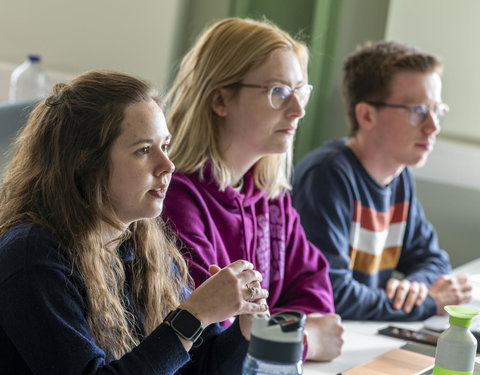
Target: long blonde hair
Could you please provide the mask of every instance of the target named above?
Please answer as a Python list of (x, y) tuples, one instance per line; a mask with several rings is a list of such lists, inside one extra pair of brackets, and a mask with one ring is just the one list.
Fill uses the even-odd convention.
[[(172, 135), (172, 142), (170, 156), (176, 166), (176, 170), (188, 173), (199, 172), (201, 176), (206, 161), (211, 161), (214, 166), (214, 175), (222, 191), (231, 183), (231, 170), (222, 157), (219, 146), (217, 118), (211, 107), (212, 99), (215, 91), (223, 87), (235, 87), (249, 71), (261, 65), (275, 52), (281, 49), (291, 50), (297, 55), (306, 81), (307, 77), (308, 51), (307, 47), (274, 25), (266, 21), (262, 22), (249, 19), (228, 18), (214, 24), (201, 35), (193, 47), (182, 60), (179, 71), (172, 88), (167, 96), (167, 119)], [(284, 189), (288, 189), (292, 164), (292, 148), (285, 153), (264, 156), (256, 163), (254, 172), (256, 185), (261, 189), (265, 189), (269, 198), (277, 197)]]
[(132, 332), (133, 318), (125, 309), (123, 288), (126, 275), (117, 248), (128, 237), (133, 245), (134, 255), (131, 293), (134, 306), (145, 315), (144, 330), (147, 335), (161, 322), (168, 311), (179, 304), (179, 293), (189, 285), (186, 264), (174, 244), (174, 240), (166, 231), (160, 219), (140, 220), (130, 225), (127, 232), (112, 245), (102, 242), (102, 230), (106, 224), (121, 230), (120, 222), (113, 210), (107, 189), (110, 172), (110, 151), (112, 144), (122, 131), (121, 127), (126, 107), (144, 101), (154, 100), (158, 102), (157, 94), (146, 83), (124, 74), (112, 72), (92, 71), (79, 76), (67, 84), (56, 85), (52, 94), (34, 109), (25, 128), (16, 141), (14, 156), (0, 188), (0, 235), (16, 225), (27, 222), (36, 223), (50, 232), (71, 255), (72, 265), (82, 276), (87, 296), (87, 320), (98, 345), (113, 357), (118, 358), (138, 344), (141, 338)]

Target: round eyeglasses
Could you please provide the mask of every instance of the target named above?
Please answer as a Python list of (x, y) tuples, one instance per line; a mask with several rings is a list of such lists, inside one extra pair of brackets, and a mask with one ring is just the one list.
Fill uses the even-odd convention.
[(436, 119), (439, 125), (449, 111), (449, 107), (446, 103), (441, 103), (431, 106), (423, 105), (416, 105), (412, 106), (396, 104), (389, 104), (384, 102), (372, 101), (366, 101), (366, 103), (378, 107), (384, 107), (397, 108), (404, 109), (409, 111), (409, 120), (412, 126), (417, 126), (423, 123), (427, 118), (429, 113), (432, 113)]
[(296, 96), (298, 101), (302, 108), (305, 108), (308, 102), (313, 86), (309, 84), (305, 84), (301, 86), (296, 88), (292, 88), (287, 85), (277, 85), (271, 86), (251, 84), (242, 83), (238, 83), (237, 86), (251, 88), (255, 88), (267, 90), (268, 94), (269, 103), (273, 109), (280, 109), (289, 102), (290, 98), (294, 93)]

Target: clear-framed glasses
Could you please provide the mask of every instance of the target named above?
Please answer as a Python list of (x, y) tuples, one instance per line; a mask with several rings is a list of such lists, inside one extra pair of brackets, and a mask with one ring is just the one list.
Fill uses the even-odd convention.
[(419, 105), (407, 106), (409, 105), (392, 104), (376, 101), (365, 101), (369, 104), (378, 107), (384, 107), (397, 108), (404, 109), (409, 111), (409, 120), (412, 126), (417, 126), (423, 123), (427, 118), (429, 113), (432, 113), (437, 120), (439, 125), (449, 111), (449, 106), (444, 103), (440, 103), (432, 106), (428, 106), (423, 104)]
[(300, 105), (304, 108), (307, 104), (313, 87), (309, 84), (305, 84), (301, 86), (296, 88), (292, 88), (287, 85), (279, 85), (269, 86), (243, 83), (239, 83), (236, 85), (242, 87), (255, 88), (267, 90), (268, 94), (269, 103), (273, 109), (279, 109), (288, 103), (292, 95), (295, 94)]

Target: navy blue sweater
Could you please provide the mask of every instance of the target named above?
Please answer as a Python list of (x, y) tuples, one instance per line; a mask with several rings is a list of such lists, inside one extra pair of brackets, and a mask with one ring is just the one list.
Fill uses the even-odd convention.
[(421, 306), (415, 306), (409, 315), (403, 311), (394, 309), (384, 290), (387, 282), (395, 270), (404, 274), (405, 278), (422, 282), (429, 286), (442, 274), (450, 273), (449, 255), (439, 247), (435, 230), (425, 217), (422, 207), (416, 197), (413, 177), (410, 169), (406, 168), (386, 186), (381, 186), (375, 182), (352, 151), (345, 144), (345, 139), (331, 141), (309, 153), (296, 165), (293, 192), (293, 203), (300, 215), (302, 224), (308, 237), (326, 256), (330, 265), (329, 273), (332, 284), (336, 310), (344, 319), (367, 320), (422, 320), (436, 313), (436, 303), (429, 295)]
[[(161, 324), (135, 348), (118, 360), (110, 361), (108, 355), (97, 346), (86, 319), (85, 309), (86, 303), (83, 281), (72, 267), (67, 254), (50, 234), (35, 225), (25, 224), (13, 228), (0, 237), (0, 374), (153, 374), (240, 374), (241, 364), (249, 345), (241, 334), (238, 323), (225, 330), (217, 324), (209, 326), (203, 333), (203, 345), (187, 352), (171, 328), (165, 324)], [(133, 253), (127, 241), (120, 249), (126, 270), (133, 259)], [(137, 321), (141, 322), (141, 317), (130, 304), (129, 309), (136, 315)], [(128, 296), (129, 273), (127, 271), (126, 291)], [(140, 323), (139, 331), (144, 330)]]

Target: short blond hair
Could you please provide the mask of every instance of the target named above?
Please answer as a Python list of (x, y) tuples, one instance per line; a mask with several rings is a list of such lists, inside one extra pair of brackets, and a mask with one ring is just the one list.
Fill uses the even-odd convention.
[[(182, 60), (179, 71), (172, 88), (167, 96), (167, 121), (173, 137), (170, 156), (178, 171), (189, 173), (199, 172), (201, 176), (205, 162), (212, 161), (214, 168), (214, 175), (222, 191), (231, 183), (231, 170), (222, 157), (220, 151), (216, 116), (211, 107), (212, 99), (215, 91), (223, 87), (232, 87), (235, 91), (235, 84), (240, 82), (248, 72), (264, 63), (273, 53), (281, 49), (293, 51), (298, 58), (305, 80), (307, 80), (308, 50), (305, 44), (292, 38), (289, 34), (267, 21), (258, 21), (249, 19), (227, 18), (212, 25), (200, 36), (195, 44)], [(286, 153), (264, 156), (256, 163), (254, 172), (256, 185), (260, 188), (266, 190), (268, 198), (274, 198), (284, 190), (290, 188), (290, 177), (293, 151), (291, 147)]]

